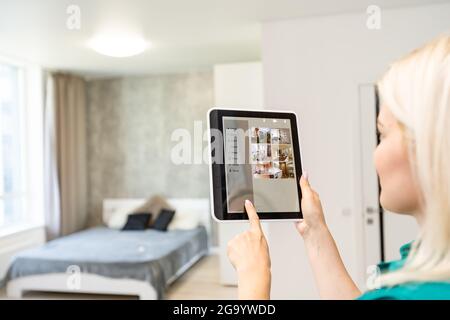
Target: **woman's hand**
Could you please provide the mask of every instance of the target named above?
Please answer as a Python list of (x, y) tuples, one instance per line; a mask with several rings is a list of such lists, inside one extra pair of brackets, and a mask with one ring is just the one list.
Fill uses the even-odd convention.
[(302, 207), (303, 218), (300, 222), (296, 223), (296, 227), (303, 238), (310, 263), (313, 271), (320, 296), (325, 299), (353, 299), (361, 294), (359, 290), (349, 275), (343, 263), (334, 240), (326, 224), (320, 199), (318, 195), (310, 186), (307, 176), (301, 176), (300, 183), (302, 194), (301, 209)]
[(296, 228), (305, 240), (310, 236), (315, 234), (324, 232), (327, 228), (319, 195), (310, 186), (307, 174), (301, 176), (299, 183), (301, 188), (302, 194), (301, 206), (303, 215), (303, 219), (296, 224)]
[(270, 273), (271, 264), (268, 246), (258, 216), (254, 207), (250, 201), (246, 199), (245, 206), (249, 219), (250, 225), (250, 229), (234, 237), (228, 244), (228, 256), (238, 275), (238, 290), (240, 299), (269, 299), (270, 293), (271, 271)]

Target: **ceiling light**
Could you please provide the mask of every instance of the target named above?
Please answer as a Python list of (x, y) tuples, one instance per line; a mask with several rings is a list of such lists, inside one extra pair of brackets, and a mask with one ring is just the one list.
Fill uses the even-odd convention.
[(114, 57), (128, 57), (140, 54), (148, 48), (150, 44), (142, 37), (137, 35), (115, 34), (102, 34), (94, 36), (88, 43), (88, 46), (98, 53), (104, 55)]

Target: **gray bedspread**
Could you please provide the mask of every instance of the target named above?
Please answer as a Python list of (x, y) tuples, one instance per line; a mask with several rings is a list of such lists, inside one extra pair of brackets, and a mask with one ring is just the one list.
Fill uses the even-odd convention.
[(155, 230), (135, 231), (123, 231), (101, 227), (90, 229), (51, 241), (38, 248), (24, 251), (15, 256), (5, 278), (5, 283), (9, 280), (25, 276), (52, 273), (65, 273), (70, 265), (77, 265), (82, 272), (95, 274), (112, 278), (125, 278), (141, 280), (148, 282), (156, 289), (159, 299), (163, 298), (164, 293), (168, 280), (177, 273), (177, 271), (194, 257), (204, 254), (208, 251), (207, 233), (204, 227), (188, 230), (178, 230), (163, 232)]

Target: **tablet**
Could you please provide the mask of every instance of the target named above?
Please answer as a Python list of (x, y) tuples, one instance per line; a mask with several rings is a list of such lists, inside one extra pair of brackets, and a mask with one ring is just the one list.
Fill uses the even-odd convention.
[(246, 199), (252, 201), (261, 220), (298, 220), (302, 218), (301, 207), (301, 190), (298, 182), (302, 172), (302, 165), (296, 114), (292, 112), (224, 109), (214, 108), (209, 110), (207, 116), (209, 140), (209, 154), (211, 205), (213, 218), (218, 221), (236, 221), (248, 219), (244, 205)]

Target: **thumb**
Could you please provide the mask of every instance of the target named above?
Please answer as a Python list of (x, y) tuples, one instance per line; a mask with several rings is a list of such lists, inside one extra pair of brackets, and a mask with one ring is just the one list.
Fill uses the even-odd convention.
[(246, 210), (249, 220), (250, 224), (250, 228), (255, 231), (261, 231), (261, 226), (259, 218), (254, 206), (253, 205), (250, 200), (245, 200), (245, 206)]
[(308, 226), (304, 219), (302, 219), (294, 224), (298, 232), (303, 236), (305, 234), (308, 227)]
[(307, 197), (308, 196), (312, 195), (312, 189), (309, 183), (308, 176), (307, 174), (303, 174), (300, 179), (299, 183), (301, 188), (302, 194), (302, 195)]

